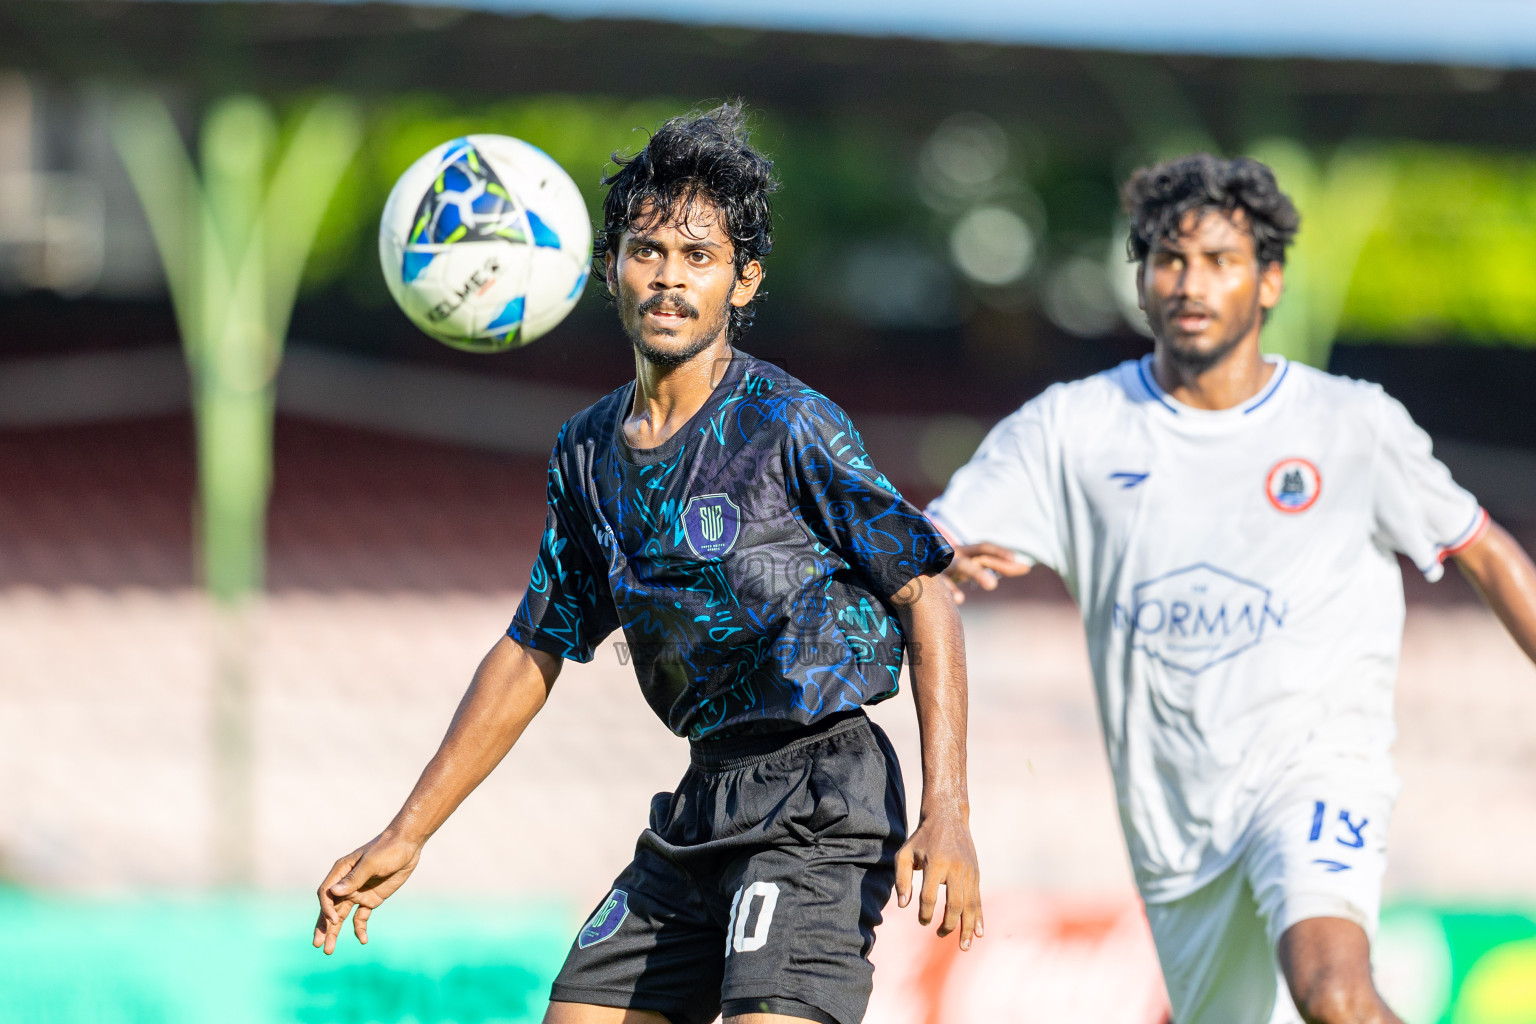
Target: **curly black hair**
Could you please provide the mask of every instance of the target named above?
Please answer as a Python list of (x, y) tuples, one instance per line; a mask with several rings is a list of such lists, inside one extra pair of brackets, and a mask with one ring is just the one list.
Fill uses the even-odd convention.
[[(718, 211), (734, 247), (734, 264), (739, 277), (750, 261), (759, 261), (771, 251), (773, 234), (770, 195), (780, 186), (772, 173), (773, 163), (751, 146), (743, 103), (738, 99), (705, 111), (695, 111), (664, 121), (637, 155), (611, 154), (618, 170), (601, 180), (608, 189), (603, 206), (603, 226), (594, 243), (594, 268), (602, 275), (608, 253), (616, 254), (620, 237), (644, 211), (647, 218), (658, 216), (664, 221), (686, 213), (694, 202), (708, 203)], [(755, 312), (750, 305), (730, 308), (729, 335), (734, 342), (750, 326)]]
[(1281, 191), (1270, 167), (1249, 157), (1223, 159), (1202, 152), (1134, 171), (1121, 190), (1122, 205), (1131, 222), (1127, 248), (1131, 262), (1144, 262), (1155, 243), (1177, 237), (1186, 213), (1213, 209), (1229, 215), (1242, 209), (1260, 266), (1285, 262), (1287, 249), (1300, 226), (1300, 216), (1289, 197)]

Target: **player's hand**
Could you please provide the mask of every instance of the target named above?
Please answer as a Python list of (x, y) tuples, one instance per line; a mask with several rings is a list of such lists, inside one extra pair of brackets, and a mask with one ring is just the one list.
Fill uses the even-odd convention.
[(923, 817), (917, 828), (896, 855), (896, 887), (899, 906), (905, 908), (911, 901), (914, 869), (923, 873), (918, 909), (919, 924), (926, 926), (933, 920), (940, 884), (945, 887), (945, 909), (937, 932), (940, 938), (958, 930), (960, 949), (970, 949), (973, 936), (980, 937), (984, 934), (977, 857), (968, 826), (960, 812)]
[(1017, 559), (1009, 549), (990, 543), (955, 546), (953, 560), (940, 576), (949, 587), (954, 600), (958, 604), (965, 600), (963, 585), (973, 584), (990, 591), (997, 588), (1000, 578), (1022, 576), (1030, 572), (1031, 564)]
[(312, 944), (329, 955), (334, 951), (339, 933), (349, 913), (356, 908), (353, 920), (355, 935), (360, 943), (367, 944), (367, 921), (372, 912), (407, 880), (419, 861), (422, 844), (392, 837), (385, 834), (336, 861), (317, 892), (320, 908)]

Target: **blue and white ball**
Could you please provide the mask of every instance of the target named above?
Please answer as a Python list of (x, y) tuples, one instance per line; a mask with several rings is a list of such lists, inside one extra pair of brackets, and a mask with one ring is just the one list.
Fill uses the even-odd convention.
[(389, 290), (404, 312), (424, 332), (448, 345), (469, 351), (496, 352), (525, 345), (552, 329), (571, 311), (581, 294), (591, 265), (592, 229), (584, 201), (570, 176), (548, 155), (519, 139), (493, 134), (475, 134), (450, 141), (431, 150), (402, 174), (390, 193), (380, 224), (380, 259)]

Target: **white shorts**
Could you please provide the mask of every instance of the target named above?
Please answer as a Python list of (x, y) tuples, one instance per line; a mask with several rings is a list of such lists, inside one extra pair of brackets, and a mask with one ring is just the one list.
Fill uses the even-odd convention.
[(1318, 917), (1339, 917), (1357, 922), (1374, 938), (1379, 911), (1387, 828), (1397, 787), (1319, 782), (1287, 787), (1287, 794), (1256, 818), (1237, 860), (1217, 877), (1187, 897), (1146, 905), (1176, 1024), (1301, 1024), (1278, 966), (1275, 951), (1280, 936), (1297, 921)]

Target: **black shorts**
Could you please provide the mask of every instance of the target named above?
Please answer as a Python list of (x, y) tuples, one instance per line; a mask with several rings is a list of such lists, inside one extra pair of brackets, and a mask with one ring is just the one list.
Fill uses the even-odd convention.
[(772, 1012), (835, 1024), (859, 1024), (867, 1007), (874, 971), (867, 957), (894, 882), (894, 857), (906, 836), (904, 791), (897, 759), (883, 732), (860, 711), (836, 716), (788, 736), (733, 738), (694, 744), (690, 766), (676, 791), (653, 798), (650, 826), (637, 841), (635, 856), (584, 926), (553, 985), (552, 1000), (659, 1011), (676, 1024), (707, 1024), (720, 1014)]

